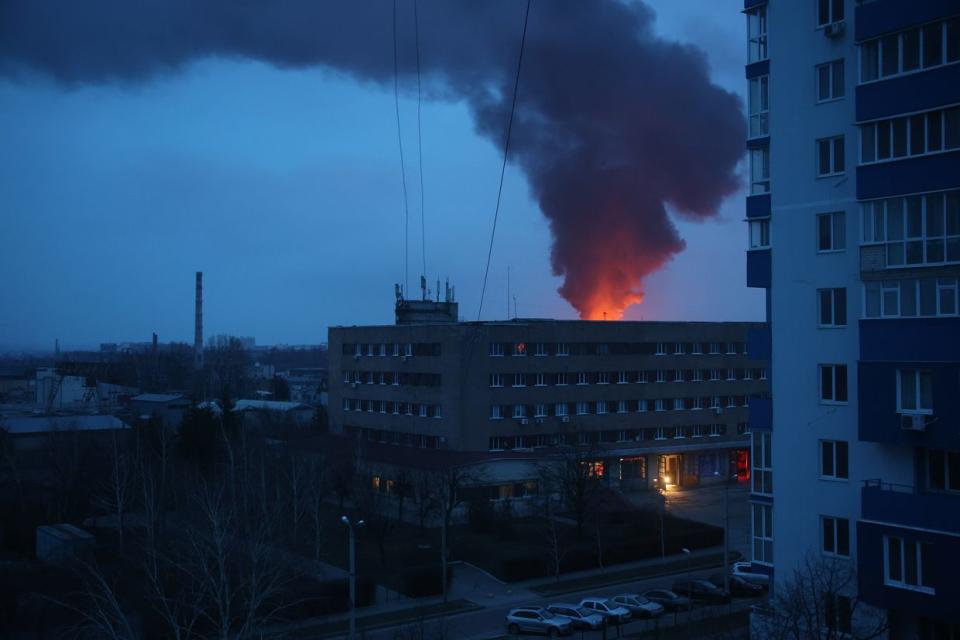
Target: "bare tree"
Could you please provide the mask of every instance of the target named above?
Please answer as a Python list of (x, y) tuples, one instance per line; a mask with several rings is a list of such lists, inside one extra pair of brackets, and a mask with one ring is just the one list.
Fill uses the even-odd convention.
[(789, 581), (776, 585), (767, 607), (754, 618), (753, 625), (760, 636), (772, 640), (870, 640), (885, 635), (889, 627), (885, 612), (865, 605), (859, 600), (855, 567), (850, 560), (820, 557), (811, 553), (806, 556)]
[(73, 565), (82, 579), (83, 591), (77, 604), (57, 599), (50, 599), (53, 603), (71, 611), (79, 617), (73, 633), (79, 638), (104, 638), (110, 640), (136, 640), (139, 636), (135, 632), (124, 610), (117, 586), (98, 567), (78, 560)]
[(304, 494), (305, 509), (309, 519), (313, 546), (313, 555), (315, 560), (320, 560), (322, 551), (324, 536), (326, 529), (326, 514), (324, 508), (324, 501), (330, 490), (329, 481), (329, 474), (326, 467), (326, 460), (321, 457), (309, 461), (306, 465), (306, 484)]
[(543, 523), (544, 537), (546, 541), (545, 550), (548, 554), (551, 570), (556, 580), (560, 579), (562, 563), (567, 555), (568, 549), (565, 533), (557, 519), (557, 500), (551, 493), (545, 493), (541, 498), (539, 512)]
[(386, 566), (386, 542), (392, 531), (394, 523), (388, 515), (393, 510), (387, 488), (388, 482), (385, 476), (385, 471), (379, 467), (367, 465), (363, 473), (356, 475), (356, 484), (352, 492), (354, 504), (360, 512), (365, 523), (365, 528), (375, 539), (378, 549), (382, 566)]
[(583, 540), (584, 527), (590, 510), (595, 507), (602, 488), (600, 477), (596, 467), (597, 463), (595, 452), (588, 446), (566, 445), (558, 448), (556, 457), (540, 465), (540, 480), (546, 491), (559, 495), (565, 507), (573, 514), (576, 524), (577, 541)]
[(106, 480), (104, 490), (99, 502), (114, 517), (120, 549), (124, 547), (125, 520), (128, 509), (134, 498), (134, 464), (126, 443), (120, 443), (117, 432), (113, 431), (111, 435), (110, 463), (109, 474)]
[(411, 481), (411, 485), (415, 494), (415, 505), (420, 534), (422, 535), (425, 531), (427, 523), (440, 509), (433, 491), (434, 482), (431, 473), (427, 471), (419, 470), (413, 473)]
[(448, 534), (455, 512), (464, 502), (464, 489), (476, 484), (482, 480), (482, 474), (472, 469), (464, 467), (448, 466), (433, 472), (429, 476), (429, 485), (428, 492), (440, 516), (441, 534), (441, 577), (443, 601), (448, 602), (448, 578), (447, 574), (449, 557), (448, 546)]

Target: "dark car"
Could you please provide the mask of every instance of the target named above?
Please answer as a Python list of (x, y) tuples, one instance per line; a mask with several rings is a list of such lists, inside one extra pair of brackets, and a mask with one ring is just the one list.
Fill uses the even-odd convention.
[(686, 610), (690, 604), (690, 599), (684, 596), (667, 589), (655, 589), (644, 592), (642, 595), (649, 600), (657, 603), (663, 606), (666, 611), (679, 611)]
[[(736, 575), (728, 575), (728, 581), (730, 593), (734, 597), (755, 597), (763, 594), (765, 590), (763, 586), (746, 580)], [(723, 589), (724, 585), (724, 574), (714, 574), (708, 580), (718, 588)]]
[(707, 603), (726, 603), (730, 601), (730, 595), (707, 580), (698, 580), (677, 581), (673, 586), (671, 590), (677, 593), (688, 597), (695, 601)]

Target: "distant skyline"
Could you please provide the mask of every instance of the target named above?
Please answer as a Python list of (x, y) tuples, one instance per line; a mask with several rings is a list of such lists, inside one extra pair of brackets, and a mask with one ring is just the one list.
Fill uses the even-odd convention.
[[(392, 90), (317, 68), (288, 70), (241, 58), (206, 59), (142, 85), (116, 84), (65, 87), (41, 75), (0, 76), (0, 197), (3, 204), (0, 267), (4, 277), (0, 348), (51, 349), (56, 338), (64, 349), (95, 347), (102, 342), (147, 341), (155, 331), (161, 342), (193, 340), (193, 272), (204, 271), (204, 333), (254, 336), (259, 344), (325, 343), (327, 326), (393, 322), (393, 283), (403, 281), (401, 185)], [(502, 151), (479, 135), (463, 102), (424, 101), (422, 111), (428, 284), (451, 278), (465, 320), (476, 318)], [(626, 319), (703, 320), (760, 320), (763, 316), (763, 292), (744, 287), (743, 191), (726, 198), (717, 218), (700, 224), (673, 217), (687, 248), (646, 281), (646, 301), (627, 310)], [(483, 319), (501, 319), (507, 316), (506, 268), (511, 267), (511, 288), (520, 317), (576, 318), (576, 311), (556, 292), (562, 280), (550, 274), (550, 232), (519, 166), (508, 165)], [(743, 96), (744, 21), (735, 2), (683, 3), (648, 1), (657, 13), (656, 30), (661, 36), (705, 49), (714, 83)], [(401, 105), (410, 207), (410, 281), (415, 295), (421, 260), (416, 142), (416, 104), (407, 87)]]

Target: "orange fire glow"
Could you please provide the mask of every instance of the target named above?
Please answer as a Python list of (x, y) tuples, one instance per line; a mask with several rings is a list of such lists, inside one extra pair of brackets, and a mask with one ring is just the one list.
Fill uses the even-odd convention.
[(622, 319), (625, 311), (629, 306), (642, 303), (644, 298), (642, 294), (636, 293), (630, 293), (626, 294), (598, 288), (585, 303), (580, 312), (581, 318), (587, 320), (618, 320)]

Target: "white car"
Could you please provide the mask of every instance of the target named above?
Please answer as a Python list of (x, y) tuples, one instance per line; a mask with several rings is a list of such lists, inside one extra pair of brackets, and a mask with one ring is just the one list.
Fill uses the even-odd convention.
[(660, 616), (664, 610), (663, 606), (637, 594), (623, 594), (612, 597), (611, 601), (630, 610), (635, 617), (644, 618), (651, 618)]
[(603, 628), (606, 623), (606, 618), (597, 612), (592, 610), (587, 609), (574, 604), (558, 603), (546, 606), (547, 610), (557, 616), (569, 619), (573, 629), (597, 630)]
[(765, 574), (754, 571), (750, 562), (734, 562), (732, 566), (732, 575), (738, 576), (744, 580), (768, 588), (769, 586), (769, 576)]
[(585, 598), (580, 603), (580, 607), (598, 613), (610, 621), (618, 624), (626, 622), (631, 619), (632, 615), (629, 609), (616, 603), (611, 600), (603, 598)]

